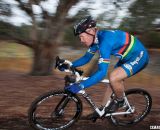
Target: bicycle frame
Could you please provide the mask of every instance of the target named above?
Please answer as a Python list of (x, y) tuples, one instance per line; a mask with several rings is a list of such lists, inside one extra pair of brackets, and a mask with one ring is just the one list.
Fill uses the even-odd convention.
[[(106, 117), (114, 115), (119, 115), (130, 114), (134, 112), (135, 110), (135, 108), (131, 107), (126, 96), (125, 95), (124, 93), (125, 106), (128, 108), (127, 111), (123, 112), (118, 112), (108, 113), (105, 115), (104, 115), (105, 113), (105, 108), (110, 104), (111, 100), (108, 100), (106, 104), (102, 110), (100, 110), (97, 106), (85, 91), (86, 90), (82, 90), (78, 92), (79, 95), (80, 93), (91, 106), (99, 115), (100, 117), (105, 116)], [(76, 82), (83, 80), (85, 80), (89, 78), (90, 77), (86, 77), (80, 76), (81, 75), (77, 72), (74, 72), (75, 76), (76, 74)], [(99, 82), (103, 83), (110, 84), (108, 79), (104, 79)], [(64, 61), (70, 65), (72, 65), (72, 63), (70, 61), (66, 60)], [(71, 70), (67, 69), (67, 70), (64, 71), (67, 72), (73, 73)]]
[[(78, 93), (81, 94), (82, 94), (82, 95), (85, 99), (91, 106), (99, 115), (100, 117), (104, 116), (105, 112), (105, 108), (110, 104), (111, 100), (108, 100), (106, 104), (101, 111), (97, 106), (85, 91), (86, 90), (82, 90)], [(124, 94), (124, 98), (126, 106), (128, 106), (128, 110), (124, 112), (120, 112), (108, 113), (105, 115), (105, 117), (115, 115), (119, 115), (130, 114), (134, 112), (135, 110), (135, 109), (131, 107), (128, 101), (126, 96)], [(109, 80), (107, 79), (105, 79), (100, 82), (105, 83), (109, 84)], [(88, 78), (86, 77), (82, 78), (85, 80)]]

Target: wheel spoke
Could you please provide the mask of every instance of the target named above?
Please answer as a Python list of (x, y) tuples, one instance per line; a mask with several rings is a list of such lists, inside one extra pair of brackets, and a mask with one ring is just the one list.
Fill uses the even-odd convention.
[(53, 93), (48, 93), (36, 99), (31, 106), (29, 113), (29, 121), (31, 125), (32, 126), (37, 129), (45, 129), (43, 130), (49, 129), (56, 130), (66, 128), (68, 127), (76, 121), (80, 115), (81, 113), (82, 112), (78, 110), (80, 109), (81, 111), (81, 102), (78, 98), (77, 100), (78, 97), (74, 98), (71, 96), (72, 97), (68, 97), (68, 95), (63, 92), (51, 92)]
[[(141, 89), (131, 89), (126, 92), (127, 99), (129, 103), (131, 108), (134, 109), (133, 113), (129, 114), (121, 115), (116, 115), (111, 117), (112, 124), (113, 123), (117, 125), (123, 125), (134, 124), (139, 122), (143, 119), (145, 118), (145, 117), (150, 111), (152, 103), (152, 100), (150, 96), (145, 90)], [(128, 109), (126, 105), (126, 107), (127, 109), (122, 110), (122, 109), (118, 112), (126, 111), (130, 108), (128, 106)]]

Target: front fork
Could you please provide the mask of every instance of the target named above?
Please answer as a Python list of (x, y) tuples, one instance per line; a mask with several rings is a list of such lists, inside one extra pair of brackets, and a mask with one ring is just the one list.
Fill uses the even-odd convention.
[(56, 115), (63, 115), (64, 111), (64, 109), (68, 103), (70, 99), (71, 94), (67, 95), (64, 95), (60, 101), (57, 105), (54, 112), (55, 112)]

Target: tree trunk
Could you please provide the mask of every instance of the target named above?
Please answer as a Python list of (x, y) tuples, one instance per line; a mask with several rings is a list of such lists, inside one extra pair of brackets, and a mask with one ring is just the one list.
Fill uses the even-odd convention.
[(33, 65), (32, 68), (31, 75), (37, 76), (36, 75), (42, 76), (49, 75), (53, 74), (52, 73), (52, 70), (54, 66), (53, 65), (54, 61), (54, 57), (56, 53), (57, 53), (55, 47), (56, 49), (55, 45), (46, 43), (44, 44), (39, 43), (34, 49)]

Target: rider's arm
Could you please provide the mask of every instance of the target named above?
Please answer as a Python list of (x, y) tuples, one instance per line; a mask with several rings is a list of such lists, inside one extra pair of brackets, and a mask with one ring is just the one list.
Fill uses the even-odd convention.
[(110, 56), (113, 44), (113, 39), (111, 38), (112, 39), (108, 38), (107, 39), (103, 37), (102, 36), (100, 43), (101, 41), (100, 46), (100, 57), (99, 61), (98, 68), (97, 72), (91, 76), (91, 77), (86, 80), (81, 82), (80, 85), (85, 88), (89, 87), (93, 85), (94, 85), (99, 82), (106, 76), (108, 68), (110, 61)]
[(89, 48), (87, 52), (86, 51), (85, 55), (78, 59), (72, 62), (72, 66), (74, 67), (78, 67), (84, 65), (90, 61), (96, 52), (97, 50), (97, 46), (95, 43), (93, 46)]

